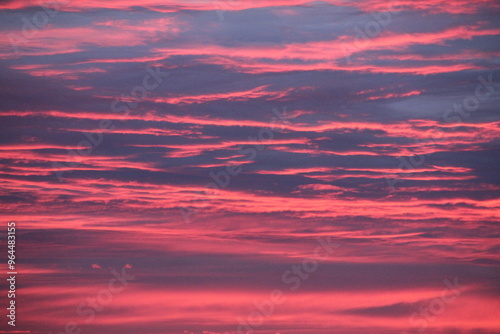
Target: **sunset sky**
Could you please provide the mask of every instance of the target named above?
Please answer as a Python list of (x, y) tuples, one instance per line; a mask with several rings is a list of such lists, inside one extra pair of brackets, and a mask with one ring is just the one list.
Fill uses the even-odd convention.
[(82, 334), (318, 334), (500, 333), (500, 172), (500, 2), (493, 0), (321, 0), (62, 0), (58, 1), (4, 0), (0, 2), (0, 188), (1, 238), (6, 241), (7, 222), (16, 221), (18, 274), (16, 327), (7, 325), (7, 248), (2, 240), (1, 333)]

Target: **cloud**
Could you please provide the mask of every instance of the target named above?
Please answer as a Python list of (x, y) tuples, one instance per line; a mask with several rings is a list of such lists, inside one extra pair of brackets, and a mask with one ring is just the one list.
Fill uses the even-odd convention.
[[(377, 0), (285, 1), (89, 1), (59, 3), (58, 13), (28, 36), (22, 26), (46, 12), (37, 2), (2, 1), (0, 53), (1, 59), (0, 214), (15, 222), (23, 264), (18, 305), (24, 305), (19, 330), (36, 332), (59, 331), (71, 320), (95, 334), (135, 333), (143, 331), (162, 333), (234, 333), (242, 319), (257, 309), (253, 302), (264, 302), (275, 288), (284, 291), (287, 299), (255, 332), (290, 333), (383, 333), (409, 331), (409, 317), (440, 296), (445, 280), (457, 277), (464, 292), (428, 327), (429, 332), (498, 330), (498, 217), (500, 181), (496, 166), (499, 162), (498, 25), (493, 14), (499, 7), (494, 1), (437, 0), (386, 2)], [(114, 276), (112, 268), (138, 277), (99, 311), (90, 323), (76, 312), (79, 305), (93, 299)], [(341, 244), (294, 292), (282, 275), (312, 258), (320, 238)], [(160, 71), (163, 79), (156, 88), (141, 93), (150, 71)], [(16, 53), (9, 36), (25, 36)], [(380, 25), (380, 32), (366, 36), (366, 26)], [(391, 8), (389, 23), (379, 23)]]

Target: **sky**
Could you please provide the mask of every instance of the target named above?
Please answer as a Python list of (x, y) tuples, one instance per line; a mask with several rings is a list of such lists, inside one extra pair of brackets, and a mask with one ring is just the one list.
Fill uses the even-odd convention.
[(16, 222), (16, 327), (8, 324), (7, 246), (2, 240), (1, 333), (87, 334), (233, 334), (500, 333), (499, 209), (500, 205), (500, 115), (500, 4), (494, 0), (309, 1), (305, 0), (62, 0), (58, 1), (0, 0), (0, 193), (1, 237), (6, 240), (8, 222)]

